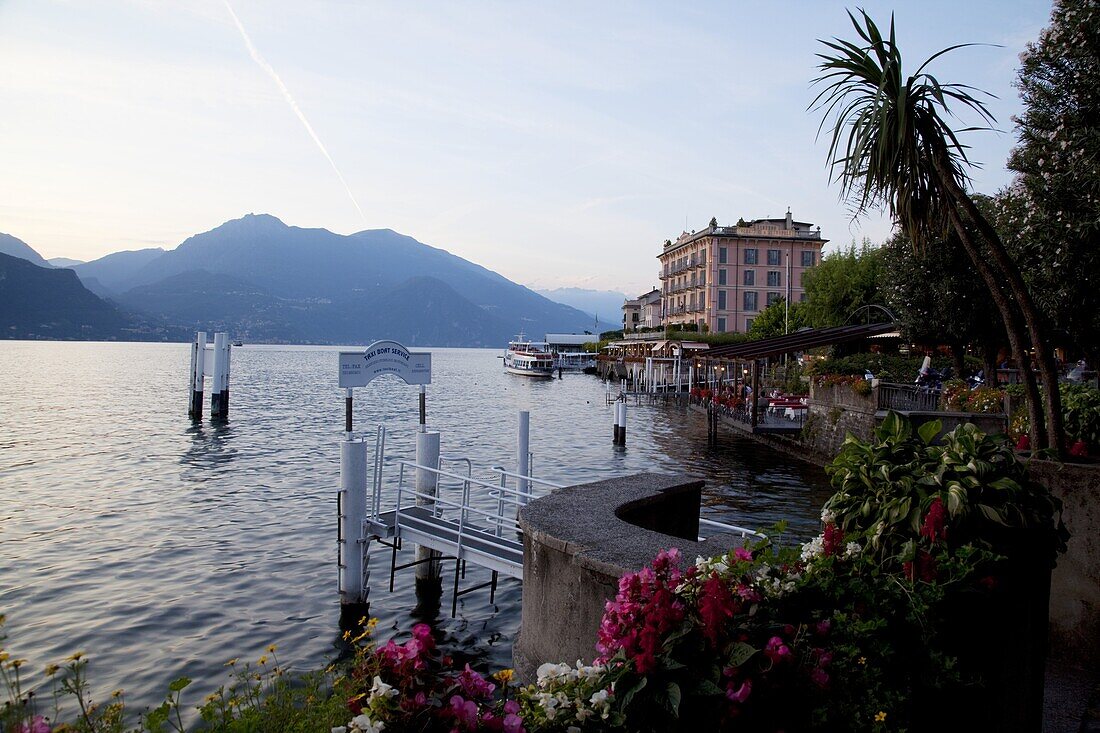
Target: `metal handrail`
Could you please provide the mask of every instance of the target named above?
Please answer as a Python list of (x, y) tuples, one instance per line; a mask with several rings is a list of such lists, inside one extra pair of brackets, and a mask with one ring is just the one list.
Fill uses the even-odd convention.
[(745, 528), (739, 526), (700, 517), (698, 524), (725, 530), (732, 534), (739, 534), (744, 538), (751, 535), (759, 539), (767, 539), (767, 535), (756, 531)]

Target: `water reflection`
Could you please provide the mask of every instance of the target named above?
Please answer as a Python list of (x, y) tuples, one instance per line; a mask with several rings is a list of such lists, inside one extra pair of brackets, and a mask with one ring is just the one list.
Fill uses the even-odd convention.
[[(238, 457), (238, 450), (230, 444), (234, 434), (234, 426), (228, 422), (217, 423), (192, 423), (183, 433), (190, 438), (186, 451), (180, 456), (179, 462), (186, 467), (202, 469), (221, 469)], [(206, 482), (215, 476), (200, 472), (185, 472), (180, 475), (184, 481)]]

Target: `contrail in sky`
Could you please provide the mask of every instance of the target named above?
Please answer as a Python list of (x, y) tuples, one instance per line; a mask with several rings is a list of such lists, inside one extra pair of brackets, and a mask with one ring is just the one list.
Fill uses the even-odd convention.
[(364, 222), (366, 218), (354, 195), (333, 159), (296, 102), (288, 89), (272, 66), (263, 58), (254, 45), (233, 8), (228, 0), (223, 0), (227, 9), (242, 37), (249, 53), (252, 58), (272, 79), (280, 89), (284, 97), (321, 152), (328, 161), (345, 189), (348, 195)]

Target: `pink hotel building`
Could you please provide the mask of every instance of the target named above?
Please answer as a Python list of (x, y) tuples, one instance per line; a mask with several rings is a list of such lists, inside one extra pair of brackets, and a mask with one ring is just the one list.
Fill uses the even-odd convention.
[(809, 223), (794, 221), (789, 210), (785, 219), (763, 219), (728, 227), (711, 226), (699, 232), (683, 233), (675, 242), (667, 241), (659, 255), (663, 325), (694, 324), (711, 332), (745, 332), (751, 327), (753, 319), (769, 304), (783, 297), (794, 303), (806, 299), (801, 276), (820, 262), (822, 246), (828, 241), (821, 238), (819, 226), (815, 231)]

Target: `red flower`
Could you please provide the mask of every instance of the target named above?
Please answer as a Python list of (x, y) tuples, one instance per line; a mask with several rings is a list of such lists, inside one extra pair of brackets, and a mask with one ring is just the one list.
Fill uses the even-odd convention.
[(946, 541), (947, 536), (945, 523), (946, 519), (946, 512), (941, 497), (936, 497), (932, 502), (929, 507), (923, 523), (920, 529), (920, 534), (934, 543), (938, 541)]
[(730, 591), (728, 585), (718, 578), (717, 573), (712, 573), (711, 577), (702, 586), (699, 603), (699, 613), (704, 625), (703, 631), (705, 636), (712, 646), (718, 646), (720, 634), (727, 620), (731, 618), (739, 609), (739, 603)]
[(831, 522), (825, 525), (823, 535), (823, 552), (825, 556), (831, 556), (843, 552), (844, 548), (844, 531)]

